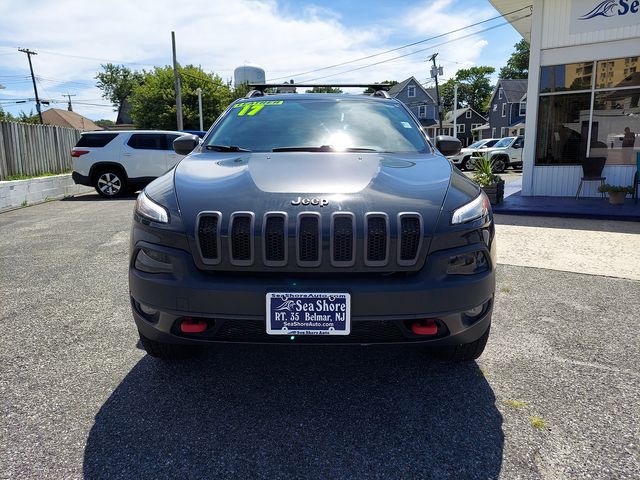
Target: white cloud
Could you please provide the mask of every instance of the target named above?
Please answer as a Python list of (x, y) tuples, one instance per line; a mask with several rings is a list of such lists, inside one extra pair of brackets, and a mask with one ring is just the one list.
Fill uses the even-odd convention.
[[(77, 83), (64, 85), (64, 89), (77, 94), (77, 99), (100, 99), (100, 91), (91, 86), (102, 62), (131, 62), (148, 65), (171, 64), (171, 30), (176, 32), (178, 59), (183, 64), (193, 63), (230, 79), (234, 68), (248, 61), (264, 67), (268, 78), (280, 77), (350, 60), (395, 47), (389, 40), (394, 33), (417, 39), (429, 37), (467, 25), (473, 21), (496, 15), (488, 7), (472, 8), (456, 14), (453, 0), (440, 0), (419, 3), (403, 17), (387, 19), (369, 27), (352, 28), (336, 13), (321, 7), (308, 7), (295, 11), (282, 9), (275, 0), (259, 1), (198, 0), (187, 2), (113, 0), (109, 2), (89, 2), (77, 0), (29, 1), (14, 0), (0, 4), (1, 53), (10, 53), (7, 47), (25, 46), (40, 52), (33, 60), (37, 76), (43, 77), (42, 86), (48, 95), (61, 98), (63, 82), (69, 80)], [(411, 75), (423, 80), (428, 78), (429, 65), (424, 62), (429, 51), (403, 59), (328, 78), (327, 82), (368, 82), (389, 79), (401, 80)], [(460, 67), (477, 64), (488, 41), (475, 35), (437, 48), (447, 77)], [(24, 54), (0, 55), (0, 71), (29, 72)], [(296, 82), (346, 70), (408, 52), (404, 50), (347, 66), (297, 78)], [(76, 110), (93, 118), (101, 116), (115, 118), (111, 107), (78, 106)], [(18, 88), (3, 90), (1, 96), (32, 95), (26, 82)], [(55, 55), (46, 52), (56, 52), (79, 57), (94, 57), (104, 61)], [(414, 48), (422, 48), (454, 38), (447, 37)], [(144, 68), (141, 64), (131, 68)]]

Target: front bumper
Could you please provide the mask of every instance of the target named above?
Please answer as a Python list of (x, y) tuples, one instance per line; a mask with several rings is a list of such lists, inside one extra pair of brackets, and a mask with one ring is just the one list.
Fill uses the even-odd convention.
[[(495, 283), (495, 252), (484, 246), (490, 265), (489, 271), (469, 276), (444, 275), (450, 256), (480, 249), (478, 243), (430, 254), (423, 268), (418, 273), (386, 275), (382, 274), (352, 275), (347, 272), (329, 276), (315, 276), (311, 273), (301, 275), (282, 273), (266, 274), (207, 272), (197, 269), (190, 254), (183, 250), (140, 241), (135, 244), (129, 275), (130, 293), (134, 318), (139, 331), (145, 336), (160, 343), (203, 344), (212, 342), (237, 343), (292, 343), (288, 337), (267, 335), (265, 322), (266, 296), (267, 292), (306, 292), (343, 291), (351, 294), (351, 336), (298, 336), (294, 343), (349, 344), (412, 344), (449, 345), (473, 342), (483, 335), (491, 321)], [(136, 269), (133, 264), (136, 250), (143, 247), (154, 249), (172, 257), (173, 273), (149, 274)], [(205, 333), (185, 334), (179, 331), (178, 324), (182, 317), (204, 318), (210, 326)], [(437, 320), (438, 334), (429, 337), (414, 334), (410, 326), (413, 321), (427, 318)], [(464, 313), (482, 305), (482, 312), (472, 317)], [(141, 304), (147, 312), (151, 309), (159, 311), (154, 315), (144, 314)]]

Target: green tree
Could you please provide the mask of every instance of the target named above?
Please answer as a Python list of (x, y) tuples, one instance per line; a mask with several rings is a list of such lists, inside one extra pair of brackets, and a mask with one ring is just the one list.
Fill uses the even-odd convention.
[(342, 89), (335, 87), (313, 87), (312, 89), (308, 90), (306, 90), (306, 93), (329, 93), (338, 94), (343, 93)]
[(32, 109), (28, 114), (23, 111), (20, 112), (17, 117), (13, 117), (13, 120), (20, 123), (33, 124), (40, 124), (40, 120), (39, 115), (35, 114)]
[[(391, 86), (391, 87), (399, 83), (398, 81), (392, 80), (385, 80), (381, 82), (374, 82), (374, 84), (387, 84)], [(372, 94), (374, 90), (370, 87), (369, 87), (364, 90), (363, 94)]]
[[(151, 129), (166, 129), (173, 130), (177, 128), (175, 94), (173, 69), (169, 66), (157, 67), (153, 70), (143, 72), (143, 82), (134, 87), (129, 100), (132, 106), (132, 119), (137, 127)], [(192, 65), (179, 67), (181, 86), (184, 129), (191, 129), (195, 130), (199, 128), (198, 96), (196, 91), (198, 87), (202, 89), (202, 97), (204, 124), (207, 129), (233, 99), (233, 92), (228, 82), (224, 82), (220, 76), (206, 73), (201, 69)]]
[(139, 85), (142, 81), (144, 76), (143, 72), (134, 71), (123, 65), (117, 65), (110, 63), (101, 66), (104, 71), (97, 74), (95, 78), (98, 80), (97, 87), (103, 91), (103, 98), (108, 99), (113, 105), (116, 111), (131, 94), (135, 86)]
[(114, 126), (115, 124), (115, 122), (111, 120), (107, 119), (101, 119), (99, 120), (95, 120), (94, 123), (99, 126), (104, 128), (108, 128)]
[(524, 79), (528, 77), (530, 50), (529, 45), (523, 38), (514, 46), (515, 50), (511, 55), (506, 66), (501, 68), (499, 74), (499, 78), (504, 79)]
[(447, 111), (454, 109), (454, 90), (455, 84), (458, 84), (458, 104), (457, 108), (469, 106), (483, 115), (487, 113), (486, 106), (486, 100), (492, 93), (494, 88), (491, 83), (490, 76), (495, 72), (495, 68), (487, 66), (479, 66), (458, 70), (453, 78), (444, 83), (440, 88), (441, 103)]

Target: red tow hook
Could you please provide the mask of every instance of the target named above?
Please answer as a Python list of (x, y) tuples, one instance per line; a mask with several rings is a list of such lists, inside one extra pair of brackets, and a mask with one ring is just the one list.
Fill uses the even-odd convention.
[(432, 319), (427, 319), (425, 320), (421, 320), (413, 322), (411, 326), (412, 332), (417, 335), (436, 335), (438, 331), (438, 327), (436, 322)]
[(203, 320), (199, 319), (194, 319), (190, 317), (185, 317), (180, 324), (180, 329), (182, 333), (200, 333), (204, 332), (207, 328), (207, 322)]

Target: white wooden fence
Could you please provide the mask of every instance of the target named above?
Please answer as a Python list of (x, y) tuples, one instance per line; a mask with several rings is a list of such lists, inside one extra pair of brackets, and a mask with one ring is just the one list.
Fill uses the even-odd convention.
[(62, 173), (69, 170), (72, 166), (70, 152), (80, 136), (80, 130), (55, 126), (26, 124), (0, 121), (0, 180), (5, 180), (8, 176), (23, 175), (38, 175), (44, 173)]

